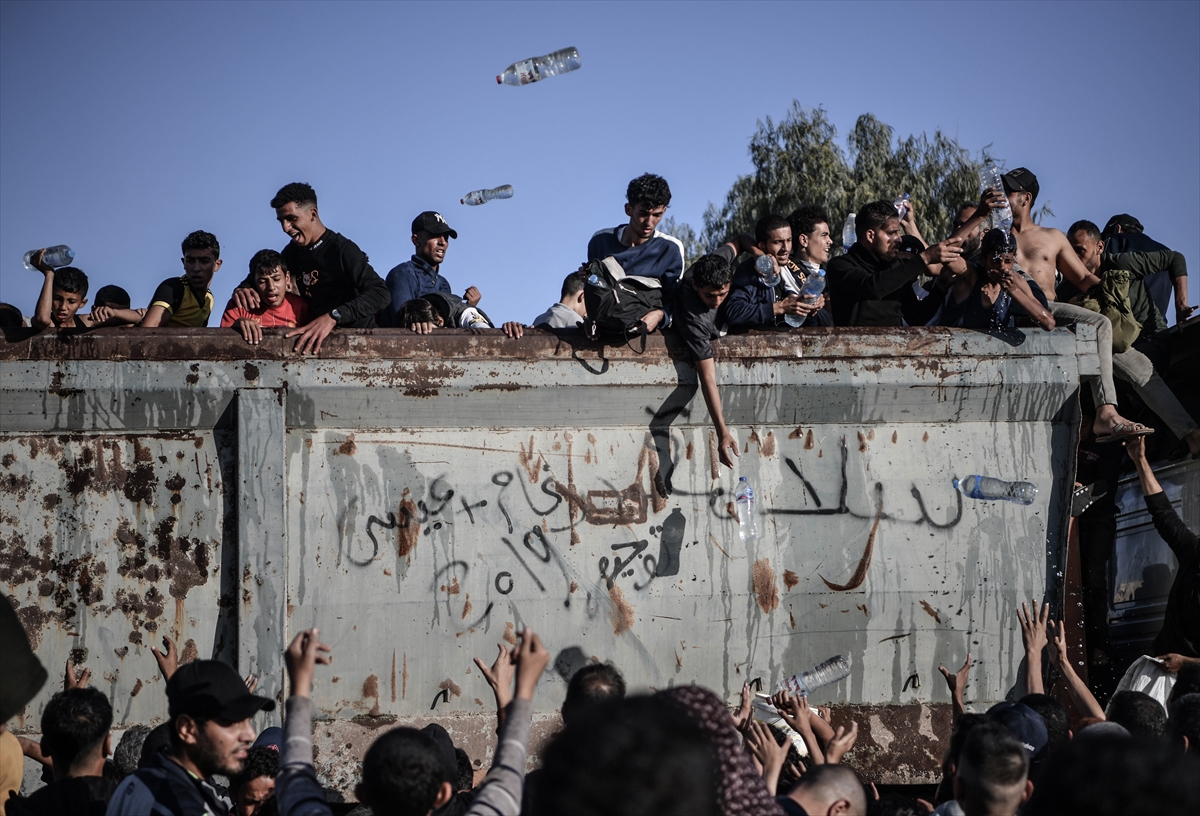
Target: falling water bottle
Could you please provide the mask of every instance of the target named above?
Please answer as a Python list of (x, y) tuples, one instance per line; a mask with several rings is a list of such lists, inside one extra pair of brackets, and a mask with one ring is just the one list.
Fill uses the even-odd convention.
[(474, 206), (482, 204), (495, 199), (507, 199), (513, 197), (513, 187), (510, 185), (503, 185), (496, 188), (479, 190), (470, 192), (460, 199), (460, 203)]
[(755, 262), (755, 267), (764, 285), (769, 288), (773, 288), (779, 284), (781, 277), (774, 259), (768, 255), (760, 255)]
[[(75, 253), (68, 245), (57, 245), (45, 249), (42, 259), (43, 263), (53, 268), (59, 268), (69, 266), (73, 261)], [(24, 266), (31, 270), (36, 269), (31, 263), (32, 258), (39, 250), (31, 250), (24, 254)]]
[(1004, 500), (1023, 505), (1031, 505), (1037, 496), (1037, 487), (1033, 483), (1025, 481), (1010, 482), (990, 477), (975, 475), (970, 475), (961, 480), (954, 478), (953, 486), (964, 495), (974, 499), (987, 500)]
[(755, 499), (753, 489), (745, 476), (739, 478), (739, 483), (735, 496), (739, 526), (740, 539), (744, 542), (756, 541), (758, 537), (755, 514)]
[(849, 676), (850, 672), (850, 664), (848, 659), (843, 656), (838, 655), (819, 664), (811, 670), (794, 675), (783, 682), (781, 689), (793, 694), (802, 694), (807, 696), (819, 688), (839, 681)]
[(909, 193), (904, 193), (892, 202), (900, 220), (903, 220), (909, 209), (909, 202), (911, 197)]
[[(815, 273), (811, 274), (800, 292), (801, 299), (806, 299), (811, 302), (816, 300), (824, 291), (826, 284), (826, 273), (824, 269), (818, 269)], [(785, 319), (788, 324), (795, 327), (803, 326), (807, 319), (807, 315), (798, 315), (786, 314)]]
[(847, 253), (856, 241), (856, 234), (855, 225), (856, 215), (851, 212), (847, 217), (842, 234), (843, 248)]
[(512, 64), (496, 77), (497, 83), (519, 86), (535, 82), (550, 77), (576, 70), (581, 66), (579, 51), (574, 47), (568, 47), (543, 56), (531, 58)]
[[(990, 189), (995, 189), (1004, 194), (1003, 184), (999, 170), (995, 165), (986, 165), (980, 169), (979, 173), (981, 189), (981, 193), (985, 192)], [(1012, 212), (1005, 195), (1005, 206), (1001, 209), (991, 211), (988, 220), (991, 227), (1000, 229), (1010, 233), (1013, 219)]]

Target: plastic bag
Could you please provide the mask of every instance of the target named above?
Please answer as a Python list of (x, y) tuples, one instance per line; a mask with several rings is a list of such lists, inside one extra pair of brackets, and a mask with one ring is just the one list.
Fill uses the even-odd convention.
[(1131, 665), (1117, 686), (1117, 691), (1141, 691), (1156, 699), (1166, 709), (1168, 698), (1176, 680), (1176, 675), (1166, 671), (1161, 661), (1154, 657), (1143, 655)]

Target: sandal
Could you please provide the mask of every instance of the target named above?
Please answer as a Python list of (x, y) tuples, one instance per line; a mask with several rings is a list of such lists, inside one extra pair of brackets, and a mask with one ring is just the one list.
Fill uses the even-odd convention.
[(1130, 423), (1126, 422), (1115, 425), (1110, 433), (1105, 435), (1096, 437), (1095, 441), (1098, 443), (1108, 443), (1117, 441), (1121, 441), (1139, 436), (1146, 436), (1155, 433), (1155, 430), (1140, 423)]

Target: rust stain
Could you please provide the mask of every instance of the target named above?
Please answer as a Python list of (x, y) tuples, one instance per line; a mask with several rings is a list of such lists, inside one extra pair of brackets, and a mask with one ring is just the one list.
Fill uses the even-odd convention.
[(569, 585), (569, 593), (574, 594), (578, 590), (579, 586), (578, 582), (572, 580)]
[(470, 600), (469, 593), (466, 593), (465, 600), (461, 617), (464, 620), (471, 611), (473, 607)]
[(828, 604), (818, 602), (819, 607), (823, 609), (828, 607)]
[(708, 447), (710, 470), (710, 478), (714, 481), (718, 479), (720, 474), (719, 467), (719, 461), (717, 453), (717, 446), (715, 432), (711, 430), (708, 433)]
[(544, 463), (543, 457), (534, 450), (534, 437), (531, 435), (529, 439), (529, 448), (527, 452), (524, 443), (519, 443), (520, 449), (518, 456), (519, 461), (528, 476), (530, 483), (537, 483), (540, 474)]
[(898, 432), (894, 430), (891, 439), (892, 443), (895, 444), (898, 442)]
[(921, 600), (920, 603), (925, 612), (929, 615), (934, 618), (937, 623), (940, 624), (941, 620), (939, 613), (925, 600)]
[(393, 703), (396, 701), (396, 681), (397, 677), (396, 664), (396, 651), (394, 650), (391, 664), (390, 683), (390, 698)]
[(370, 674), (365, 680), (362, 687), (362, 696), (365, 698), (379, 698), (378, 677), (374, 674)]
[(776, 451), (776, 440), (773, 433), (769, 431), (766, 438), (763, 443), (760, 450), (761, 455), (769, 457), (775, 455)]
[(593, 434), (589, 432), (587, 435), (588, 442), (593, 445), (595, 445), (597, 440)]
[(185, 643), (179, 655), (179, 665), (182, 665), (193, 662), (198, 659), (198, 649), (197, 645), (193, 639), (189, 638)]
[(138, 679), (133, 687), (130, 692), (130, 697), (135, 697), (139, 694), (143, 687), (143, 683), (141, 679)]
[(869, 617), (868, 607), (864, 604), (856, 604), (856, 608), (863, 612), (865, 616)]
[(811, 429), (807, 433), (805, 437), (804, 450), (812, 450), (815, 446), (815, 438), (813, 433)]
[(874, 520), (862, 556), (854, 573), (846, 584), (840, 585), (833, 583), (819, 575), (828, 588), (835, 591), (844, 591), (856, 589), (862, 584), (865, 579), (873, 553), (876, 537), (883, 511), (882, 486), (876, 483), (877, 505)]
[(875, 430), (872, 428), (868, 430), (866, 437), (868, 441), (874, 441), (875, 437)]
[(859, 448), (858, 448), (860, 452), (866, 452), (868, 448), (867, 441), (867, 437), (861, 432), (857, 432), (857, 435), (859, 443)]
[(922, 437), (922, 441), (927, 443), (929, 440), (929, 436), (928, 432), (925, 432)]
[(728, 559), (732, 560), (732, 556), (721, 547), (718, 541), (714, 535), (710, 532), (709, 536), (711, 543)]
[(796, 624), (794, 616), (790, 608), (789, 609), (789, 618), (790, 628), (794, 630), (796, 628)]
[(57, 493), (51, 493), (44, 496), (42, 502), (43, 511), (52, 511), (61, 503), (62, 499)]
[(610, 612), (610, 618), (614, 631), (614, 635), (620, 635), (631, 628), (634, 622), (634, 608), (625, 598), (619, 585), (615, 584), (609, 590), (609, 594), (612, 605)]
[(726, 512), (732, 519), (740, 524), (740, 517), (737, 512), (736, 502), (726, 502)]
[(448, 691), (451, 696), (458, 697), (462, 696), (462, 688), (451, 679), (448, 678), (439, 684), (439, 689), (442, 690)]
[(758, 606), (765, 613), (769, 613), (779, 606), (780, 600), (776, 576), (772, 569), (768, 558), (757, 559), (753, 566), (753, 584)]
[(793, 588), (798, 584), (799, 580), (798, 576), (792, 570), (784, 570), (783, 578), (786, 589), (790, 591)]
[(260, 372), (259, 368), (252, 363), (248, 362), (244, 364), (243, 371), (244, 378), (248, 381), (252, 381), (258, 379)]
[(502, 635), (502, 639), (511, 645), (515, 646), (517, 642), (515, 634), (515, 629), (513, 623), (511, 621), (506, 622), (504, 631)]
[(401, 698), (406, 699), (407, 682), (409, 675), (407, 668), (407, 657), (406, 653), (403, 653), (402, 658), (402, 675)]
[(342, 443), (336, 450), (336, 453), (341, 455), (354, 456), (357, 451), (357, 447), (354, 434), (352, 433), (347, 435), (346, 439)]
[(677, 665), (677, 668), (682, 668), (682, 660), (678, 652), (678, 650), (674, 650), (674, 654)]
[(689, 461), (693, 459), (694, 453), (694, 444), (689, 441), (686, 446), (685, 451), (685, 458)]
[(456, 575), (450, 584), (441, 586), (440, 590), (450, 595), (458, 594), (461, 590), (458, 577)]
[(800, 427), (798, 427), (788, 435), (787, 439), (797, 439), (803, 436), (803, 429)]
[(403, 521), (397, 527), (398, 553), (399, 557), (407, 557), (411, 563), (411, 553), (417, 543), (421, 525), (416, 521), (417, 515), (417, 507), (408, 488), (404, 488), (398, 516)]

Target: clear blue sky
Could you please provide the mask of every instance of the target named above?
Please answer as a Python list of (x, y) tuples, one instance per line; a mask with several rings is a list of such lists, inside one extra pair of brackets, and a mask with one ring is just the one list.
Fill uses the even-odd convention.
[[(179, 242), (192, 229), (210, 230), (221, 240), (225, 264), (213, 284), (219, 311), (256, 249), (286, 245), (267, 202), (282, 184), (299, 179), (316, 186), (324, 223), (360, 244), (381, 276), (411, 254), (409, 223), (421, 209), (438, 209), (459, 232), (442, 269), (458, 292), (477, 284), (492, 318), (529, 320), (555, 300), (563, 274), (577, 267), (594, 230), (622, 222), (624, 185), (645, 170), (666, 176), (675, 194), (670, 214), (698, 228), (707, 202), (720, 202), (736, 177), (751, 169), (746, 148), (758, 117), (781, 117), (793, 100), (824, 107), (843, 136), (860, 113), (872, 112), (902, 135), (943, 129), (974, 153), (987, 144), (1007, 165), (1033, 168), (1059, 229), (1082, 217), (1101, 223), (1117, 211), (1134, 213), (1150, 235), (1187, 255), (1193, 304), (1200, 296), (1200, 3), (1170, 3), (348, 3), (65, 3), (4, 1), (0, 6), (0, 296), (31, 314), (42, 277), (20, 265), (25, 250), (65, 241), (93, 284), (119, 283), (143, 306), (161, 279), (181, 274)], [(498, 86), (493, 78), (510, 62), (570, 45), (580, 48), (582, 70), (527, 87)], [(458, 204), (467, 190), (512, 183), (516, 197), (472, 208)]]

